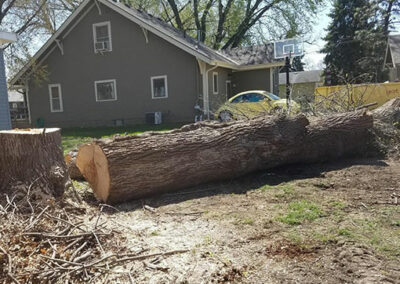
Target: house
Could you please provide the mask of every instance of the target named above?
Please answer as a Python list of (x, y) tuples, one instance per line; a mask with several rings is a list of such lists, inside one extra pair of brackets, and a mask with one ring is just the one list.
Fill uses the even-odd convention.
[[(303, 107), (314, 100), (314, 93), (316, 88), (323, 85), (323, 80), (322, 76), (323, 72), (322, 70), (311, 70), (313, 71), (291, 72), (289, 80), (291, 85), (292, 98), (301, 104)], [(286, 73), (279, 73), (279, 95), (282, 99), (286, 97)]]
[(384, 69), (388, 68), (389, 70), (389, 81), (394, 82), (398, 82), (400, 79), (400, 34), (398, 35), (393, 35), (389, 36), (388, 41), (385, 59), (384, 65)]
[(18, 92), (14, 90), (10, 90), (12, 91), (8, 91), (8, 97), (10, 113), (10, 116), (13, 128), (24, 128), (28, 126), (27, 121), (28, 116), (27, 113), (28, 113), (26, 105), (23, 94)]
[(0, 45), (0, 130), (7, 130), (11, 128), (11, 122), (10, 120), (9, 109), (7, 91), (7, 87), (5, 71), (4, 59), (3, 54), (3, 50)]
[(3, 45), (9, 43), (7, 44), (14, 42), (16, 39), (16, 35), (8, 32), (0, 31), (0, 130), (7, 130), (11, 128), (11, 123), (9, 110), (8, 99), (7, 81), (6, 76), (5, 70), (4, 55)]
[[(186, 122), (193, 121), (198, 110), (202, 110), (204, 118), (210, 118), (219, 105), (234, 93), (250, 89), (260, 89), (274, 92), (278, 87), (278, 68), (285, 63), (281, 60), (274, 60), (273, 44), (222, 51), (214, 50), (179, 31), (160, 19), (121, 3), (109, 0), (85, 0), (34, 56), (32, 61), (23, 68), (11, 81), (13, 88), (23, 88), (27, 99), (30, 122), (35, 125), (67, 127), (133, 124), (143, 123), (150, 114), (161, 113), (163, 122)], [(48, 77), (38, 83), (33, 74), (39, 68), (43, 68)]]

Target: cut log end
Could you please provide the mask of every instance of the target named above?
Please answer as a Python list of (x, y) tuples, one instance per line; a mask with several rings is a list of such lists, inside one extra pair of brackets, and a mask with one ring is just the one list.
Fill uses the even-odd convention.
[(110, 176), (108, 166), (108, 162), (106, 157), (103, 151), (99, 146), (93, 143), (81, 147), (77, 155), (76, 164), (82, 174), (91, 186), (97, 199), (107, 203), (110, 192)]

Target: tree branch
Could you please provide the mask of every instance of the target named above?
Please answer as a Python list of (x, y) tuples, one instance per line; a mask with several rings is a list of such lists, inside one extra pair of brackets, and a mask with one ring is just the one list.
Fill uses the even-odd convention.
[(184, 28), (180, 15), (179, 10), (176, 4), (175, 0), (167, 0), (173, 12), (176, 24), (178, 29), (182, 30), (183, 32)]

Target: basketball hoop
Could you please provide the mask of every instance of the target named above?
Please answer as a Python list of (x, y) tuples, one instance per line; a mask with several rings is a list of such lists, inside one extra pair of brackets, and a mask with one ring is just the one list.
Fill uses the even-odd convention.
[(302, 40), (294, 38), (295, 39), (287, 39), (274, 42), (274, 55), (275, 59), (285, 59), (285, 65), (284, 67), (286, 71), (286, 93), (287, 107), (288, 113), (290, 113), (291, 105), (291, 96), (290, 75), (291, 67), (293, 63), (293, 59), (296, 57), (303, 56), (304, 52), (304, 44)]
[(292, 58), (300, 56), (303, 56), (304, 52), (304, 44), (302, 40), (300, 39), (295, 38), (291, 39), (286, 39), (274, 42), (274, 55), (275, 59), (283, 59), (287, 57)]

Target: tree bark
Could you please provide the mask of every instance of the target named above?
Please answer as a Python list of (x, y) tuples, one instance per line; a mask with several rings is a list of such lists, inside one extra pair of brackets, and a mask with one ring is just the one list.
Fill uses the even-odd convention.
[(39, 186), (56, 196), (62, 195), (69, 180), (61, 146), (61, 135), (59, 129), (33, 129), (29, 130), (20, 130), (0, 131), (0, 192), (8, 192), (14, 185), (21, 184)]
[(233, 178), (258, 170), (267, 169), (282, 165), (304, 162), (308, 163), (327, 160), (355, 154), (362, 150), (373, 124), (372, 116), (364, 112), (360, 111), (315, 120), (311, 122), (303, 115), (292, 118), (280, 117), (264, 117), (252, 120), (223, 124), (197, 123), (165, 133), (147, 133), (140, 135), (98, 140), (80, 148), (77, 158), (77, 166), (91, 185), (97, 198), (104, 202), (115, 203), (195, 186), (204, 183)]

